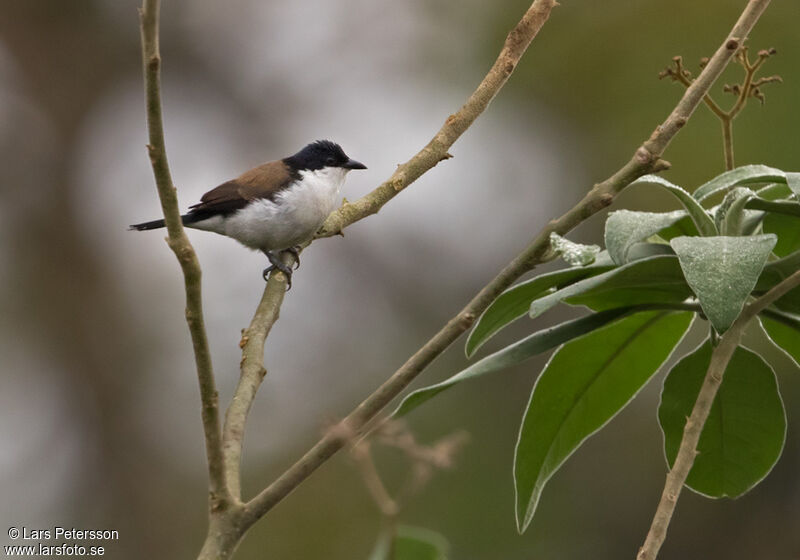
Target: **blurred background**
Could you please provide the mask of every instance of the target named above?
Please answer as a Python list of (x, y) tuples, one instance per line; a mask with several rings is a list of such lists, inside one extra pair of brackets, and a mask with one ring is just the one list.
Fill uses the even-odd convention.
[[(147, 157), (136, 0), (1, 0), (0, 16), (0, 526), (104, 528), (120, 530), (121, 540), (107, 544), (107, 558), (193, 558), (205, 535), (206, 473), (197, 384), (186, 325), (180, 271), (160, 232), (133, 233), (126, 226), (161, 215)], [(656, 76), (679, 53), (694, 72), (700, 57), (712, 54), (738, 16), (745, 0), (608, 1), (563, 2), (538, 36), (505, 89), (439, 165), (373, 217), (309, 248), (266, 347), (267, 376), (250, 417), (244, 455), (244, 491), (251, 496), (293, 462), (331, 424), (372, 391), (522, 248), (547, 220), (568, 210), (586, 190), (621, 166), (675, 105), (684, 88)], [(313, 139), (331, 138), (370, 169), (350, 175), (344, 194), (351, 201), (375, 187), (422, 146), (480, 82), (528, 0), (411, 0), (165, 1), (162, 10), (163, 100), (168, 153), (182, 209), (199, 199), (203, 192), (259, 163), (291, 154)], [(410, 427), (423, 443), (464, 428), (472, 437), (453, 470), (440, 473), (401, 511), (400, 522), (434, 529), (449, 539), (453, 559), (633, 558), (649, 525), (666, 474), (656, 411), (663, 372), (604, 430), (586, 443), (548, 484), (530, 531), (519, 537), (514, 524), (511, 466), (517, 427), (542, 360), (454, 389), (410, 416)], [(800, 413), (800, 372), (787, 358), (772, 352), (790, 420), (785, 454), (763, 483), (736, 502), (683, 494), (663, 552), (663, 558), (800, 559)], [(236, 558), (366, 559), (379, 532), (380, 518), (351, 460), (341, 453), (261, 521), (244, 540)], [(800, 3), (775, 1), (749, 40), (752, 49), (778, 48), (763, 72), (782, 74), (785, 84), (766, 86), (767, 104), (751, 103), (735, 124), (736, 164), (757, 163), (798, 171), (800, 45), (797, 34)], [(221, 401), (227, 404), (238, 377), (240, 329), (248, 324), (263, 289), (264, 258), (219, 235), (189, 232), (204, 270), (205, 309)], [(664, 155), (674, 166), (664, 176), (691, 189), (724, 169), (718, 124), (702, 106)], [(635, 189), (618, 198), (615, 208), (673, 209), (669, 194)], [(416, 386), (444, 378), (465, 365), (462, 340), (425, 372)], [(598, 215), (570, 235), (576, 241), (601, 242), (603, 218)], [(406, 466), (395, 454), (378, 452), (379, 468), (392, 481)], [(524, 321), (488, 346), (495, 349), (534, 327)], [(694, 329), (681, 348), (687, 351), (701, 341), (703, 327)], [(551, 313), (537, 326), (563, 318), (569, 311)], [(739, 68), (730, 68), (723, 81), (738, 80)], [(713, 95), (726, 105), (719, 82)], [(765, 344), (755, 332), (748, 344)]]

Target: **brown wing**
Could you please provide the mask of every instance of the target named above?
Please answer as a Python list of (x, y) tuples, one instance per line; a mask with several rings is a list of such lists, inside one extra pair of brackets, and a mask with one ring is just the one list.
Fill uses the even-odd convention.
[(228, 215), (246, 206), (251, 200), (260, 199), (266, 199), (273, 200), (275, 195), (288, 185), (293, 180), (289, 168), (281, 161), (275, 161), (260, 165), (244, 173), (237, 178), (226, 182), (207, 192), (201, 198), (201, 202), (191, 206), (189, 214), (197, 220), (201, 220), (216, 215)]

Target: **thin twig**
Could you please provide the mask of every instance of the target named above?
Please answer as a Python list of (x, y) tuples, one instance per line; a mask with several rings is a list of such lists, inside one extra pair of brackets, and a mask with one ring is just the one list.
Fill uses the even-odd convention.
[(160, 95), (159, 0), (144, 0), (140, 14), (147, 120), (149, 139), (148, 150), (168, 233), (167, 243), (177, 257), (183, 272), (186, 296), (186, 318), (191, 336), (202, 402), (202, 419), (205, 436), (209, 478), (209, 498), (211, 511), (222, 509), (228, 504), (229, 498), (224, 471), (218, 407), (218, 399), (209, 347), (204, 321), (201, 294), (201, 271), (196, 254), (184, 231), (181, 221), (176, 193), (172, 181), (167, 159), (164, 138)]
[[(503, 291), (523, 274), (551, 257), (549, 239), (551, 232), (564, 234), (613, 201), (614, 196), (638, 176), (665, 168), (668, 164), (659, 158), (671, 140), (686, 123), (713, 83), (719, 76), (768, 4), (770, 0), (750, 0), (731, 32), (697, 78), (688, 88), (671, 114), (635, 152), (631, 160), (604, 182), (595, 185), (579, 203), (561, 217), (547, 224), (526, 249), (521, 253), (490, 282), (457, 314), (380, 387), (366, 399), (341, 422), (347, 431), (359, 432), (372, 419), (439, 355), (469, 328), (479, 314)], [(277, 504), (346, 443), (331, 430), (285, 472), (246, 505), (247, 514), (253, 523)]]
[(738, 345), (744, 331), (751, 320), (764, 309), (792, 289), (800, 285), (800, 271), (797, 271), (747, 306), (729, 330), (722, 335), (713, 351), (707, 372), (692, 411), (686, 423), (678, 452), (672, 468), (668, 473), (662, 495), (644, 544), (637, 555), (637, 560), (655, 560), (664, 540), (681, 491), (697, 454), (697, 446), (704, 426), (723, 378), (724, 372)]
[[(751, 63), (748, 54), (748, 48), (741, 43), (735, 57), (745, 71), (745, 76), (742, 84), (724, 85), (723, 91), (732, 93), (737, 96), (734, 105), (727, 111), (723, 110), (711, 97), (707, 92), (702, 99), (709, 108), (720, 120), (722, 128), (724, 156), (726, 170), (734, 169), (733, 128), (733, 121), (745, 106), (749, 97), (755, 97), (764, 103), (764, 94), (760, 91), (759, 86), (769, 83), (782, 82), (781, 76), (771, 76), (753, 80), (756, 74), (767, 58), (776, 53), (775, 49), (760, 50), (756, 59)], [(669, 66), (659, 74), (660, 78), (669, 77), (675, 81), (679, 82), (688, 88), (692, 83), (691, 73), (684, 68), (682, 58), (676, 55), (673, 59), (674, 68)], [(701, 65), (708, 63), (707, 59), (702, 59)]]

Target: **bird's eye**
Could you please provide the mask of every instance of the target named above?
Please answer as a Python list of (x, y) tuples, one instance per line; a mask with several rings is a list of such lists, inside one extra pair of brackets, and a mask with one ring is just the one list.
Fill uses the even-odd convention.
[(328, 157), (326, 160), (326, 165), (329, 166), (334, 166), (336, 162), (335, 158), (331, 157)]

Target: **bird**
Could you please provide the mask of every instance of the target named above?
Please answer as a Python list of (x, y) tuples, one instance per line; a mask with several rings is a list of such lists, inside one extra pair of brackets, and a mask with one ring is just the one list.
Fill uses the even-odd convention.
[[(287, 290), (291, 287), (292, 269), (282, 261), (281, 254), (288, 251), (294, 255), (299, 267), (299, 249), (302, 244), (310, 241), (328, 216), (336, 207), (341, 188), (349, 171), (367, 169), (364, 164), (348, 157), (339, 145), (329, 140), (318, 140), (310, 143), (291, 156), (259, 165), (205, 193), (180, 219), (185, 227), (217, 233), (234, 239), (245, 246), (263, 252), (271, 264), (261, 272), (265, 281), (274, 270), (282, 271), (287, 277)], [(166, 227), (163, 218), (131, 225), (129, 229), (139, 231), (153, 230)]]

